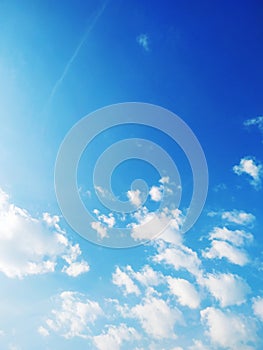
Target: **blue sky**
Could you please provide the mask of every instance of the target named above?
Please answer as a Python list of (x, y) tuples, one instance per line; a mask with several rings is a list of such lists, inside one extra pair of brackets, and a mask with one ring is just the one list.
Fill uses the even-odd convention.
[[(263, 76), (262, 23), (263, 7), (261, 1), (165, 1), (161, 3), (146, 1), (34, 1), (3, 1), (0, 5), (0, 283), (0, 349), (114, 349), (151, 350), (262, 349), (263, 312), (262, 265), (263, 244), (262, 233), (263, 137), (262, 84)], [(54, 185), (54, 170), (59, 147), (71, 128), (84, 117), (103, 107), (126, 102), (140, 102), (160, 106), (179, 116), (195, 134), (202, 147), (208, 167), (209, 181), (206, 203), (196, 223), (183, 235), (182, 230), (193, 192), (193, 177), (189, 160), (177, 143), (159, 129), (153, 129), (143, 123), (113, 127), (96, 136), (81, 156), (77, 174), (79, 195), (94, 220), (86, 235), (86, 239), (72, 229), (58, 205)], [(181, 179), (181, 188), (173, 179), (175, 173), (167, 171), (162, 173), (142, 160), (132, 159), (119, 165), (112, 174), (111, 184), (115, 199), (126, 201), (133, 210), (130, 214), (117, 213), (104, 206), (98, 199), (111, 199), (106, 189), (93, 182), (93, 171), (98, 158), (110, 146), (133, 137), (152, 141), (167, 152), (178, 169)], [(111, 229), (128, 227), (137, 247), (121, 249), (105, 247)], [(149, 189), (148, 197), (143, 204), (144, 189), (131, 188), (131, 183), (138, 178), (144, 179)], [(160, 225), (166, 222), (170, 224), (160, 236), (145, 243)], [(156, 221), (145, 230), (139, 228), (141, 224), (153, 217)], [(98, 129), (102, 127), (103, 111), (95, 115)], [(180, 189), (183, 194), (179, 207), (174, 204)], [(111, 159), (124, 153), (123, 143)], [(153, 158), (163, 166), (167, 164), (160, 155)], [(156, 153), (152, 152), (145, 146), (145, 157)], [(99, 175), (108, 175), (106, 167)]]

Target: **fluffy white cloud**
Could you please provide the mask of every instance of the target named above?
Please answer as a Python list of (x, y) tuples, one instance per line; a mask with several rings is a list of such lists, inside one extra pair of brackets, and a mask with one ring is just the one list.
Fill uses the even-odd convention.
[(233, 167), (233, 171), (238, 175), (245, 174), (249, 175), (251, 179), (250, 184), (256, 188), (260, 187), (263, 172), (263, 168), (261, 163), (256, 162), (253, 158), (245, 157), (240, 160), (240, 164)]
[(89, 264), (85, 261), (81, 261), (79, 262), (73, 262), (68, 266), (64, 266), (62, 270), (64, 272), (68, 275), (72, 277), (76, 277), (80, 275), (81, 274), (88, 272), (90, 269)]
[(194, 340), (193, 342), (193, 346), (192, 344), (188, 349), (189, 350), (211, 350), (206, 346), (204, 345), (202, 341), (198, 340)]
[(133, 281), (127, 273), (123, 271), (118, 267), (116, 267), (116, 269), (112, 276), (112, 282), (116, 285), (124, 288), (124, 295), (135, 293), (133, 294), (138, 295), (140, 294), (140, 291), (138, 287)]
[(182, 239), (182, 236), (179, 231), (180, 227), (182, 224), (183, 220), (181, 211), (177, 209), (173, 210), (169, 210), (168, 208), (164, 208), (159, 212), (149, 212), (144, 206), (142, 209), (137, 211), (134, 215), (134, 218), (137, 222), (129, 225), (132, 229), (131, 235), (135, 240), (154, 239), (158, 238), (168, 242), (177, 243), (181, 243)]
[(111, 325), (107, 327), (107, 331), (99, 335), (93, 337), (93, 341), (97, 349), (102, 350), (119, 350), (124, 342), (128, 342), (141, 339), (140, 338), (140, 336), (136, 330), (132, 327), (127, 327), (127, 325), (122, 323), (119, 326)]
[(194, 309), (199, 307), (200, 303), (200, 297), (194, 286), (188, 281), (184, 279), (178, 278), (173, 278), (169, 276), (167, 280), (169, 287), (171, 293), (177, 297), (179, 303), (184, 306), (188, 306), (190, 308)]
[(255, 217), (253, 214), (244, 212), (245, 211), (232, 210), (234, 211), (226, 211), (222, 213), (222, 219), (226, 220), (229, 222), (234, 223), (240, 225), (248, 225), (254, 222), (255, 221)]
[(263, 298), (258, 297), (253, 300), (253, 311), (256, 317), (257, 316), (263, 323)]
[(245, 302), (247, 294), (250, 292), (250, 288), (246, 282), (239, 276), (228, 273), (221, 273), (217, 274), (208, 274), (204, 280), (204, 284), (209, 290), (213, 297), (219, 301), (221, 306), (224, 307), (232, 305), (239, 305)]
[(156, 286), (160, 284), (164, 281), (164, 277), (161, 273), (154, 270), (153, 269), (151, 266), (147, 265), (144, 265), (141, 270), (137, 272), (135, 272), (130, 268), (132, 267), (127, 267), (132, 277), (142, 284), (143, 285), (147, 287), (150, 286)]
[(224, 241), (214, 240), (213, 240), (211, 244), (211, 247), (202, 252), (203, 257), (211, 259), (218, 258), (220, 259), (225, 258), (230, 262), (238, 265), (243, 266), (249, 262), (249, 259), (246, 252), (242, 249), (240, 249)]
[(151, 198), (151, 200), (156, 201), (154, 202), (158, 202), (161, 201), (162, 197), (162, 189), (161, 187), (153, 186), (152, 186), (149, 192), (149, 194)]
[(246, 318), (242, 315), (238, 315), (231, 313), (228, 311), (224, 312), (217, 308), (209, 307), (201, 311), (201, 319), (208, 329), (207, 333), (210, 337), (212, 344), (231, 350), (241, 349), (245, 350), (251, 350), (255, 347), (249, 346), (250, 342), (255, 342), (256, 338), (255, 326), (252, 320)]
[(164, 263), (173, 266), (176, 271), (182, 269), (186, 270), (195, 276), (199, 276), (201, 272), (200, 270), (201, 262), (196, 252), (182, 244), (177, 246), (178, 245), (170, 245), (168, 246), (164, 244), (159, 246), (158, 250), (158, 254), (153, 257), (153, 261), (160, 263)]
[(93, 228), (97, 233), (101, 239), (108, 237), (107, 228), (107, 227), (100, 222), (99, 221), (95, 221), (91, 223), (92, 230)]
[(41, 325), (38, 329), (38, 332), (42, 337), (46, 337), (50, 335), (49, 331), (47, 330), (48, 329), (42, 326)]
[(131, 204), (132, 204), (137, 207), (140, 207), (142, 203), (141, 191), (138, 189), (134, 190), (130, 190), (127, 192), (127, 196)]
[(177, 338), (174, 329), (175, 323), (182, 323), (182, 316), (179, 310), (175, 308), (171, 308), (168, 303), (164, 300), (156, 297), (152, 295), (147, 295), (142, 301), (141, 303), (128, 310), (126, 316), (129, 317), (133, 317), (139, 320), (140, 324), (147, 334), (157, 339), (170, 338)]
[(59, 216), (52, 217), (46, 212), (41, 219), (34, 218), (25, 210), (18, 207), (11, 203), (7, 194), (0, 189), (0, 271), (7, 276), (12, 278), (16, 277), (21, 278), (28, 275), (33, 275), (54, 272), (58, 259), (64, 259), (69, 266), (74, 263), (81, 253), (79, 245), (70, 243), (62, 229), (59, 226)]
[(92, 301), (86, 298), (81, 294), (76, 292), (68, 291), (64, 291), (59, 295), (58, 302), (59, 305), (58, 308), (52, 310), (53, 317), (46, 320), (46, 324), (43, 328), (49, 332), (51, 330), (59, 334), (68, 339), (74, 337), (88, 338), (90, 331), (89, 326), (93, 324), (99, 316), (103, 315), (103, 312), (100, 306), (96, 301)]
[(209, 240), (215, 240), (213, 239), (226, 241), (238, 247), (243, 246), (247, 243), (249, 243), (253, 241), (253, 235), (243, 230), (231, 230), (225, 227), (221, 228), (220, 227), (216, 227), (210, 232), (209, 236)]

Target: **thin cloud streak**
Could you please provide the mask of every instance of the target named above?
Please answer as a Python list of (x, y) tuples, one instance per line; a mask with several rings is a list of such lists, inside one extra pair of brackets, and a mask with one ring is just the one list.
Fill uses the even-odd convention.
[(54, 85), (48, 99), (48, 105), (52, 100), (58, 89), (64, 80), (73, 63), (78, 55), (80, 51), (88, 36), (96, 24), (100, 17), (103, 13), (107, 5), (108, 1), (105, 1), (101, 8), (100, 8), (88, 27), (85, 33), (76, 49), (66, 65), (64, 70), (59, 78)]

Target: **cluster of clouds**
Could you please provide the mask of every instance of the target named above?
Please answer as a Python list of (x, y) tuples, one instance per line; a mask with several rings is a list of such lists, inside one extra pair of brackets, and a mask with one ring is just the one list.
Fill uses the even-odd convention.
[(62, 271), (68, 275), (74, 277), (89, 271), (89, 265), (85, 260), (81, 259), (81, 250), (78, 244), (74, 244), (70, 242), (65, 233), (59, 226), (59, 217), (44, 213), (41, 218), (34, 218), (26, 210), (19, 207), (10, 202), (10, 199), (7, 193), (0, 189), (0, 272), (11, 278), (23, 278), (30, 275), (36, 275), (55, 272), (59, 261), (63, 262)]

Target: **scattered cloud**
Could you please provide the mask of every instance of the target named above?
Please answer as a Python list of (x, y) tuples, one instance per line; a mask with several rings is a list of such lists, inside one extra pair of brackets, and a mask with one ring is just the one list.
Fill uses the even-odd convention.
[(105, 331), (101, 334), (93, 337), (93, 341), (97, 349), (102, 350), (113, 350), (111, 349), (117, 350), (121, 349), (123, 343), (126, 342), (130, 342), (135, 340), (139, 340), (141, 338), (139, 334), (133, 327), (129, 327), (125, 324), (122, 323), (118, 326), (113, 325), (107, 326), (107, 331)]
[(202, 256), (209, 259), (220, 258), (218, 259), (226, 258), (229, 262), (242, 266), (246, 265), (249, 261), (249, 259), (246, 252), (242, 249), (240, 249), (224, 241), (214, 240), (211, 243), (211, 247), (202, 252)]
[(140, 323), (145, 332), (150, 336), (156, 339), (171, 338), (175, 338), (177, 337), (174, 331), (174, 327), (176, 323), (182, 323), (182, 315), (180, 311), (176, 308), (170, 307), (168, 303), (164, 300), (155, 296), (154, 297), (151, 293), (144, 297), (140, 303), (130, 309), (125, 311), (124, 316), (129, 317), (136, 318)]
[[(66, 272), (67, 268), (71, 269), (71, 264), (76, 263), (77, 259), (82, 254), (78, 244), (71, 244), (63, 231), (59, 226), (59, 217), (44, 213), (42, 218), (34, 218), (24, 209), (18, 207), (11, 203), (9, 197), (4, 191), (0, 190), (0, 271), (10, 278), (22, 278), (29, 275), (35, 275), (54, 272), (59, 258), (65, 261), (69, 265), (62, 270)], [(87, 267), (88, 263), (82, 262)]]
[(260, 188), (261, 186), (261, 182), (263, 174), (263, 168), (261, 163), (257, 162), (252, 158), (247, 157), (243, 157), (240, 161), (239, 165), (235, 165), (233, 168), (234, 173), (238, 175), (247, 174), (250, 178), (250, 184), (256, 189)]
[(79, 276), (80, 275), (89, 271), (90, 269), (89, 264), (85, 261), (81, 261), (79, 262), (73, 262), (68, 266), (64, 266), (62, 270), (62, 272), (65, 272), (68, 276), (75, 277)]
[(48, 329), (42, 326), (41, 325), (38, 329), (38, 332), (42, 337), (46, 337), (50, 335), (49, 331), (47, 330)]
[(232, 210), (234, 211), (224, 211), (222, 214), (222, 219), (226, 220), (231, 223), (234, 223), (240, 225), (248, 225), (254, 222), (255, 221), (255, 217), (253, 214), (244, 212), (245, 211)]
[(184, 279), (180, 278), (173, 278), (169, 276), (167, 280), (171, 294), (175, 295), (176, 296), (179, 303), (184, 306), (187, 306), (192, 309), (198, 308), (200, 304), (200, 297), (194, 286), (188, 281)]
[(154, 202), (158, 202), (161, 201), (162, 197), (162, 189), (161, 187), (153, 186), (152, 186), (149, 192), (149, 194), (151, 198), (151, 200), (156, 201)]
[(253, 311), (255, 316), (257, 316), (263, 323), (263, 299), (262, 297), (258, 297), (253, 299)]
[(137, 285), (136, 285), (128, 274), (120, 269), (119, 267), (116, 267), (116, 269), (112, 276), (112, 282), (116, 285), (124, 288), (124, 295), (132, 294), (133, 293), (138, 296), (140, 293), (140, 291)]
[(107, 228), (107, 227), (100, 222), (99, 221), (95, 221), (91, 223), (92, 230), (93, 228), (97, 233), (101, 239), (103, 239), (107, 237), (108, 237)]
[(248, 126), (254, 126), (258, 127), (258, 128), (261, 132), (263, 135), (263, 116), (258, 116), (258, 117), (246, 120), (244, 123), (244, 126), (250, 127)]
[(245, 318), (243, 315), (239, 315), (232, 313), (228, 311), (224, 312), (221, 310), (213, 307), (209, 307), (201, 311), (201, 319), (203, 323), (207, 328), (207, 333), (210, 338), (212, 343), (217, 346), (231, 350), (241, 349), (246, 350), (251, 350), (255, 348), (250, 346), (250, 342), (255, 342), (256, 338), (256, 333), (255, 326), (253, 320)]
[(64, 291), (59, 295), (58, 300), (58, 308), (52, 310), (52, 318), (48, 318), (45, 325), (40, 328), (43, 334), (43, 328), (48, 332), (52, 331), (57, 333), (67, 339), (74, 337), (88, 338), (90, 333), (90, 325), (94, 324), (98, 317), (103, 315), (103, 312), (98, 302), (90, 300), (82, 294), (76, 292), (68, 291)]
[(149, 38), (147, 34), (141, 34), (137, 36), (137, 40), (136, 38), (138, 44), (147, 52), (150, 50), (149, 43)]
[(228, 273), (219, 273), (217, 274), (208, 274), (204, 280), (205, 285), (216, 300), (218, 300), (222, 308), (223, 307), (234, 305), (239, 305), (245, 302), (247, 294), (250, 292), (250, 288), (246, 282), (239, 276)]
[(131, 204), (135, 206), (136, 207), (140, 207), (142, 203), (142, 200), (141, 191), (138, 189), (134, 190), (130, 190), (127, 192), (127, 196)]
[(217, 240), (226, 241), (238, 247), (243, 246), (246, 244), (251, 243), (253, 240), (253, 235), (243, 230), (231, 230), (225, 227), (221, 228), (222, 227), (216, 227), (210, 232), (209, 236), (209, 240)]

